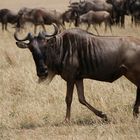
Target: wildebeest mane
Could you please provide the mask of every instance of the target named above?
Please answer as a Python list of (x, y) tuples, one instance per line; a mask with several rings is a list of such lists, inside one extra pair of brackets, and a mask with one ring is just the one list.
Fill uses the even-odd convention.
[(79, 34), (79, 30), (77, 28), (77, 32), (72, 30), (67, 30), (69, 31), (60, 34), (48, 40), (47, 55), (48, 66), (50, 69), (58, 74), (62, 74), (60, 73), (62, 72), (64, 67), (68, 64), (76, 67), (80, 66), (85, 69), (83, 69), (83, 73), (87, 72), (92, 73), (94, 68), (92, 67), (96, 67), (95, 64), (96, 66), (98, 62), (95, 61), (99, 59), (95, 59), (98, 55), (97, 56), (98, 51), (97, 49), (95, 50), (96, 42), (93, 36), (94, 34), (86, 32), (87, 31), (82, 30), (81, 33), (82, 34)]

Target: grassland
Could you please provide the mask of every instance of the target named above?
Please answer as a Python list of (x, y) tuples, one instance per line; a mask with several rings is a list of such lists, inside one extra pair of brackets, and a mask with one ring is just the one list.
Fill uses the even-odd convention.
[[(67, 125), (63, 123), (66, 108), (65, 103), (65, 99), (66, 83), (58, 76), (55, 77), (52, 82), (47, 86), (45, 82), (38, 85), (35, 67), (31, 54), (28, 50), (22, 50), (16, 47), (14, 38), (13, 37), (14, 29), (9, 26), (9, 32), (2, 32), (0, 29), (0, 140), (71, 140), (140, 140), (140, 119), (134, 120), (132, 114), (132, 109), (135, 98), (136, 87), (125, 78), (123, 77), (113, 83), (107, 83), (91, 80), (84, 80), (85, 88), (85, 95), (87, 99), (92, 105), (106, 113), (111, 121), (109, 124), (104, 123), (90, 111), (78, 102), (76, 90), (74, 92), (74, 97), (72, 107), (72, 117), (71, 124)], [(35, 0), (36, 1), (28, 0), (21, 1), (11, 0), (12, 1), (5, 0), (4, 2), (0, 2), (2, 8), (10, 8), (16, 10), (20, 7), (27, 6), (35, 7), (47, 5), (46, 7), (55, 8), (59, 10), (64, 10), (67, 4), (66, 0), (62, 0), (57, 6), (55, 0), (41, 0), (43, 1)], [(127, 18), (126, 27), (124, 30), (117, 27), (113, 27), (113, 35), (118, 35), (140, 36), (140, 27), (132, 27), (129, 18)], [(104, 29), (103, 27), (99, 29), (99, 33), (105, 35), (112, 35), (108, 29), (108, 33), (104, 33)], [(28, 30), (24, 31), (28, 33)], [(96, 32), (91, 29), (94, 33)]]

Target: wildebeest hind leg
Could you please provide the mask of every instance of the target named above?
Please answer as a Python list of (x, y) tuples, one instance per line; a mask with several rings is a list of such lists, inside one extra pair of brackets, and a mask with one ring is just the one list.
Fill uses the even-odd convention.
[(7, 26), (9, 24), (5, 23), (5, 30), (8, 31)]
[(44, 24), (42, 24), (42, 27), (45, 32), (46, 32), (46, 29)]
[(137, 86), (137, 91), (136, 100), (134, 106), (133, 113), (134, 117), (136, 117), (137, 118), (139, 113), (140, 99), (140, 88), (138, 87)]
[(67, 89), (65, 101), (66, 101), (67, 108), (66, 109), (66, 113), (65, 122), (69, 122), (70, 120), (71, 106), (73, 94), (74, 84), (73, 82), (67, 82)]
[(76, 86), (79, 100), (80, 103), (84, 105), (98, 116), (102, 118), (106, 121), (108, 121), (106, 114), (105, 114), (91, 106), (85, 99), (84, 92), (83, 79), (81, 80), (76, 81)]

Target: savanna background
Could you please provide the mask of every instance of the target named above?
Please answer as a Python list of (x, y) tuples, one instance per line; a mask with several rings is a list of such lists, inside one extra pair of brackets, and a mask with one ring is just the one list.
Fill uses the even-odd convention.
[[(71, 122), (69, 125), (62, 123), (64, 119), (66, 107), (65, 103), (66, 83), (58, 76), (55, 77), (52, 82), (48, 85), (44, 82), (39, 84), (37, 76), (33, 59), (29, 50), (22, 50), (16, 47), (14, 38), (13, 36), (14, 30), (11, 25), (8, 32), (2, 32), (0, 24), (0, 140), (71, 140), (140, 140), (140, 119), (135, 120), (133, 119), (132, 110), (136, 94), (136, 87), (125, 78), (123, 77), (112, 83), (107, 83), (91, 80), (84, 80), (85, 88), (85, 95), (87, 99), (93, 106), (106, 113), (111, 121), (110, 123), (104, 123), (90, 111), (78, 102), (76, 90), (74, 92), (74, 97), (72, 105), (72, 112)], [(59, 11), (67, 10), (68, 0), (0, 0), (0, 8), (8, 8), (17, 11), (22, 7), (42, 7), (50, 9), (55, 9)], [(140, 27), (131, 26), (130, 18), (127, 17), (125, 30), (117, 27), (113, 27), (113, 35), (125, 35), (140, 37)], [(104, 34), (104, 27), (102, 27), (98, 29), (100, 34), (105, 35), (112, 35), (109, 30)], [(90, 32), (96, 33), (91, 27)], [(24, 32), (28, 34), (28, 29)], [(31, 26), (30, 30), (34, 29)]]

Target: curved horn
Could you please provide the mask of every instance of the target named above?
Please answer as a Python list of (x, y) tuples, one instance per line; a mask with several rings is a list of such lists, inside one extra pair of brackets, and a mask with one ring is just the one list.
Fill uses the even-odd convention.
[(14, 34), (14, 37), (17, 42), (18, 41), (24, 41), (31, 40), (33, 37), (31, 33), (28, 33), (28, 34), (25, 38), (21, 39), (18, 38), (17, 33), (16, 31)]
[(52, 34), (47, 34), (47, 32), (43, 32), (43, 33), (45, 36), (46, 37), (50, 37), (54, 36), (58, 34), (58, 27), (54, 24), (52, 24), (54, 28), (54, 33)]

